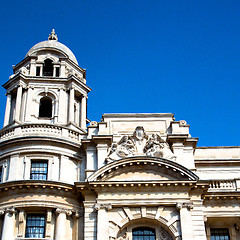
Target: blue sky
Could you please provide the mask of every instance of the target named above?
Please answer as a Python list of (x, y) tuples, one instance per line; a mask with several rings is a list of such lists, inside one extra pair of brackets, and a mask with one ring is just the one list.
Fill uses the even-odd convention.
[[(227, 0), (167, 0), (87, 0), (69, 1), (65, 0), (19, 1), (14, 1), (1, 2), (0, 17), (1, 30), (0, 35), (2, 57), (0, 59), (1, 84), (5, 83), (12, 72), (12, 66), (22, 60), (29, 49), (38, 42), (46, 40), (53, 27), (56, 31), (59, 40), (70, 48), (76, 56), (80, 66), (87, 69), (87, 84), (94, 90), (89, 94), (88, 107), (88, 119), (100, 121), (102, 113), (132, 113), (139, 112), (143, 113), (170, 112), (175, 114), (176, 120), (186, 120), (190, 125), (190, 132), (193, 137), (199, 137), (198, 146), (214, 146), (239, 145), (240, 125), (239, 95), (240, 63), (240, 0)], [(0, 115), (0, 123), (2, 126), (5, 110), (5, 91), (2, 87), (0, 91), (1, 100)]]

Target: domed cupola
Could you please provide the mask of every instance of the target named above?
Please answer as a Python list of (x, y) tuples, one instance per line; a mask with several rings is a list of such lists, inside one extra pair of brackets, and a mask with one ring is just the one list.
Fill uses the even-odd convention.
[(4, 126), (32, 123), (47, 124), (55, 124), (71, 128), (85, 134), (86, 124), (87, 93), (91, 90), (86, 84), (85, 70), (80, 67), (73, 52), (66, 46), (58, 41), (58, 37), (53, 29), (47, 40), (36, 44), (28, 51), (24, 59), (13, 68), (14, 74), (10, 76), (9, 81), (3, 85), (7, 92), (7, 99)]
[(44, 55), (44, 52), (49, 51), (53, 52), (53, 54), (55, 54), (60, 57), (64, 58), (64, 57), (69, 59), (76, 64), (78, 64), (77, 60), (75, 56), (69, 48), (63, 44), (59, 42), (58, 41), (57, 34), (56, 36), (55, 31), (54, 28), (49, 36), (47, 41), (43, 41), (33, 46), (28, 52), (25, 57), (32, 56), (38, 56), (42, 54)]

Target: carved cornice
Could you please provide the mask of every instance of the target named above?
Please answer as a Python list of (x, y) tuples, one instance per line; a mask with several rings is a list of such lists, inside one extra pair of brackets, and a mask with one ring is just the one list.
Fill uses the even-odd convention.
[(34, 180), (23, 180), (21, 181), (15, 181), (3, 183), (0, 184), (0, 192), (8, 191), (12, 190), (27, 189), (35, 189), (39, 191), (41, 190), (48, 189), (56, 190), (61, 191), (68, 192), (75, 191), (75, 189), (74, 185), (67, 184), (59, 182), (52, 181), (48, 181), (40, 180), (42, 181)]

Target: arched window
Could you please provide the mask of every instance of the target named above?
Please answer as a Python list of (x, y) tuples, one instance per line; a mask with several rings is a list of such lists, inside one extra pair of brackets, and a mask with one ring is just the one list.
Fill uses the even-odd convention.
[(137, 228), (133, 229), (132, 234), (133, 240), (156, 240), (156, 236), (155, 231), (154, 229), (143, 227), (139, 227), (141, 228)]
[(53, 76), (53, 65), (52, 63), (53, 61), (49, 59), (47, 59), (44, 61), (43, 70), (43, 76)]
[(48, 97), (43, 97), (43, 99), (42, 97), (40, 101), (39, 112), (39, 117), (50, 118), (52, 117), (52, 100)]

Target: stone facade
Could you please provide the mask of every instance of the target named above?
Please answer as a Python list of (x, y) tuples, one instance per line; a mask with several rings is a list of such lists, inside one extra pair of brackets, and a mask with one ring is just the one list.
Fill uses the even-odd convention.
[(170, 113), (136, 114), (103, 114), (101, 122), (89, 121), (86, 114), (88, 93), (92, 90), (86, 85), (85, 70), (81, 68), (71, 50), (59, 42), (53, 30), (47, 41), (40, 42), (31, 48), (24, 59), (13, 68), (14, 73), (3, 86), (7, 92), (7, 99), (4, 126), (0, 132), (0, 158), (0, 193), (0, 232), (2, 240), (46, 239), (51, 240), (167, 240), (204, 240), (217, 239), (220, 235), (232, 240), (240, 239), (240, 205), (240, 147), (196, 147), (198, 139), (190, 136), (187, 121), (175, 121), (174, 115)]

